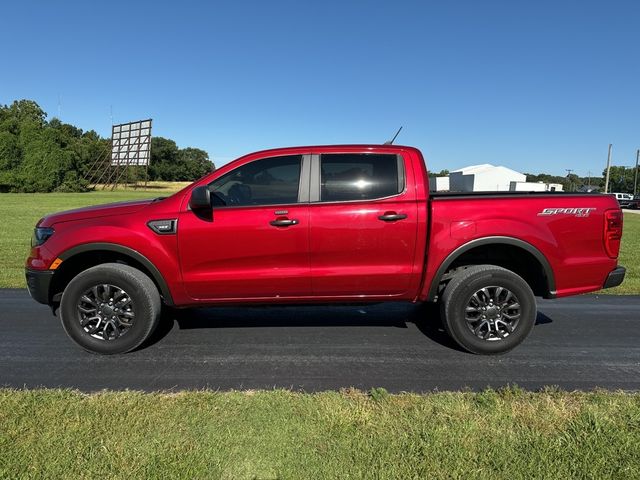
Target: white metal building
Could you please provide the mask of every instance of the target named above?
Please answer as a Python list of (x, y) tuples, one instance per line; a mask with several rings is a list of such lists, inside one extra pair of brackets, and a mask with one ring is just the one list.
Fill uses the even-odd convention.
[(518, 172), (503, 166), (496, 166), (489, 164), (482, 164), (467, 167), (451, 172), (449, 176), (450, 182), (450, 190), (467, 192), (476, 191), (510, 191), (511, 182), (526, 182), (526, 176)]
[(440, 177), (429, 177), (429, 191), (450, 191), (450, 183), (449, 176), (442, 176)]
[(550, 192), (557, 191), (563, 191), (563, 185), (554, 183), (534, 182), (511, 182), (510, 187), (510, 191), (546, 191)]

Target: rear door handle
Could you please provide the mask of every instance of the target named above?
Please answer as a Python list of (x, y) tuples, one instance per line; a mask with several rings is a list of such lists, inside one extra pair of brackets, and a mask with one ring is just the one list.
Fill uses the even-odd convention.
[(297, 219), (277, 219), (270, 222), (270, 225), (278, 227), (285, 227), (295, 225), (299, 223)]
[(398, 214), (393, 212), (389, 212), (379, 216), (378, 219), (387, 222), (391, 222), (406, 219), (408, 215), (404, 214)]

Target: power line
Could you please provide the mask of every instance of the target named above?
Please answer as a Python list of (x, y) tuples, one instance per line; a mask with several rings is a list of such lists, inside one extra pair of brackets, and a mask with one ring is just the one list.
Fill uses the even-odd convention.
[(569, 181), (569, 191), (573, 191), (573, 183), (570, 177), (571, 173), (575, 170), (573, 169), (565, 169), (567, 172), (567, 178)]

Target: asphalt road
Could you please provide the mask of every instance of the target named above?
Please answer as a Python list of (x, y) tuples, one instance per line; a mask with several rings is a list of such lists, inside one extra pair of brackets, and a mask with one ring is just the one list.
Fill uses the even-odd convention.
[(72, 387), (87, 391), (110, 389), (160, 390), (189, 388), (246, 389), (281, 387), (314, 391), (347, 387), (361, 388), (384, 387), (391, 391), (425, 391), (451, 389), (497, 387), (513, 383), (530, 390), (553, 384), (566, 389), (590, 389), (597, 388), (640, 390), (640, 296), (584, 296), (561, 300), (540, 302), (537, 325), (526, 342), (509, 354), (497, 357), (475, 356), (456, 349), (437, 325), (421, 310), (407, 304), (384, 304), (369, 306), (222, 308), (185, 311), (166, 317), (150, 345), (127, 355), (107, 357), (86, 353), (71, 342), (48, 308), (32, 301), (24, 290), (0, 290), (0, 385), (14, 387)]

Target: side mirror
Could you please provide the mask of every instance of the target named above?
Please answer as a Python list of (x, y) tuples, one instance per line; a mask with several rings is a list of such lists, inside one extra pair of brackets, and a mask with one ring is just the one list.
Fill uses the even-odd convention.
[(210, 192), (208, 186), (198, 186), (192, 190), (189, 205), (193, 211), (212, 210)]

